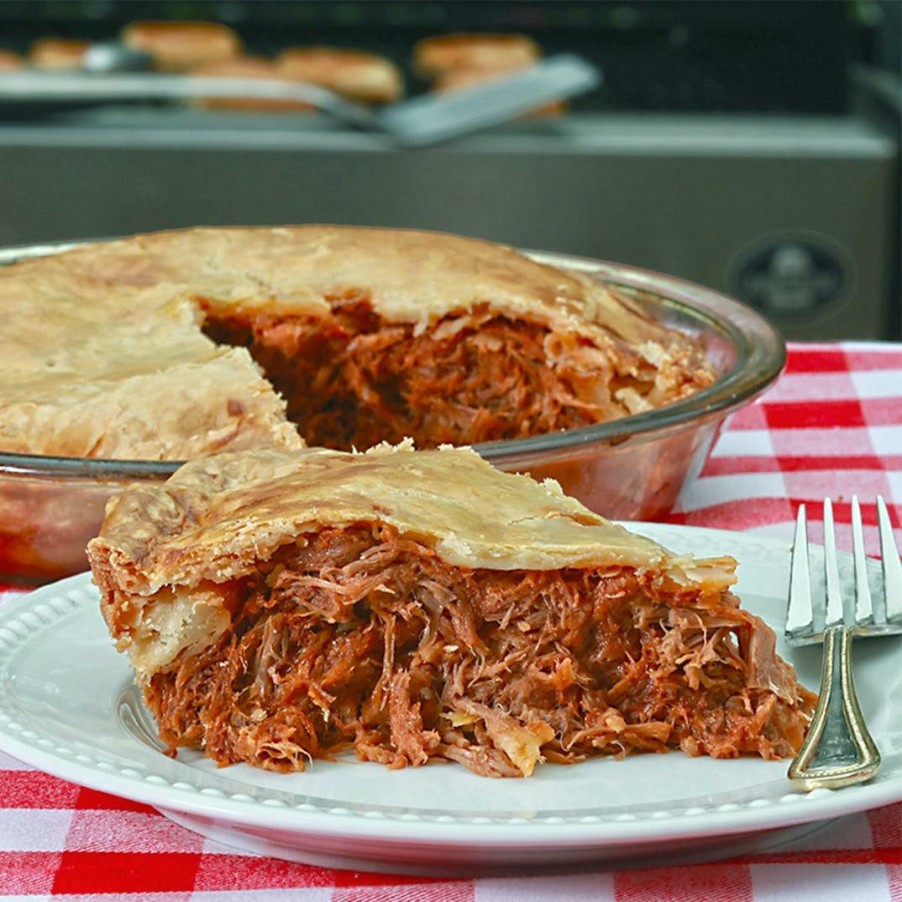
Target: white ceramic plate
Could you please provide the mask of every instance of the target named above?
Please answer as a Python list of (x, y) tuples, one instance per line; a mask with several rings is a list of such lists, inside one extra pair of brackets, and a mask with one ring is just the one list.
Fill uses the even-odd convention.
[[(88, 573), (42, 589), (0, 607), (0, 749), (33, 766), (81, 784), (150, 804), (179, 824), (233, 846), (315, 864), (402, 872), (453, 873), (583, 864), (682, 861), (771, 846), (822, 821), (902, 799), (902, 671), (898, 638), (857, 641), (855, 675), (863, 708), (885, 762), (874, 782), (837, 791), (794, 791), (785, 777), (787, 762), (690, 758), (678, 753), (592, 760), (575, 766), (546, 765), (527, 780), (494, 780), (476, 776), (460, 766), (440, 763), (398, 771), (357, 761), (317, 762), (302, 774), (272, 774), (240, 765), (219, 769), (194, 752), (167, 759), (156, 744), (152, 722), (140, 703), (126, 658), (114, 652), (103, 624)], [(784, 543), (726, 532), (653, 524), (637, 524), (632, 527), (674, 549), (704, 555), (733, 554), (740, 562), (739, 591), (744, 607), (761, 615), (781, 633), (790, 554)], [(781, 644), (779, 652), (794, 663), (804, 684), (817, 688), (820, 659), (818, 647), (791, 651)]]

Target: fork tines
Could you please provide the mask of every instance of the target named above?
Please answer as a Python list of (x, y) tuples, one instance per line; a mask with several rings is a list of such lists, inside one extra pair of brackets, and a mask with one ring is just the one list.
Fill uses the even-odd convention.
[(888, 510), (882, 498), (878, 496), (877, 503), (879, 530), (884, 579), (884, 589), (887, 620), (893, 623), (902, 623), (902, 561), (894, 538)]
[(805, 505), (800, 505), (794, 538), (790, 580), (790, 594), (786, 625), (786, 639), (792, 646), (821, 642), (825, 629), (846, 624), (855, 628), (856, 633), (874, 635), (899, 632), (902, 628), (902, 564), (894, 537), (887, 507), (882, 496), (876, 498), (883, 578), (883, 606), (874, 606), (869, 583), (861, 511), (857, 496), (852, 496), (851, 508), (854, 575), (854, 611), (850, 617), (845, 615), (836, 543), (832, 501), (824, 500), (823, 514), (824, 530), (824, 559), (826, 586), (826, 600), (815, 599), (812, 591)]

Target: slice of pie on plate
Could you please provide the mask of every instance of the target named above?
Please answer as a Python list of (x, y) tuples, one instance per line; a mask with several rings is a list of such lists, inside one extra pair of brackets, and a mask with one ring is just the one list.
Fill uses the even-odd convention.
[(445, 758), (492, 777), (530, 775), (539, 762), (576, 762), (593, 755), (681, 749), (690, 755), (782, 757), (799, 748), (814, 702), (776, 652), (774, 632), (731, 594), (736, 562), (731, 558), (697, 559), (681, 556), (604, 519), (562, 493), (557, 484), (499, 472), (466, 448), (414, 451), (405, 444), (357, 454), (318, 449), (223, 454), (187, 463), (164, 485), (139, 485), (110, 501), (102, 531), (88, 548), (106, 622), (120, 649), (128, 652), (148, 706), (169, 749), (198, 748), (221, 764), (241, 762), (281, 771), (302, 770), (310, 760), (353, 750), (359, 758), (396, 768)]

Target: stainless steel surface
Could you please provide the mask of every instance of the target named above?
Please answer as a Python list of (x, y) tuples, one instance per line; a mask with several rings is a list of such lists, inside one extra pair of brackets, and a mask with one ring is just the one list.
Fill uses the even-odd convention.
[(855, 596), (854, 610), (844, 603), (837, 552), (832, 503), (828, 498), (824, 503), (824, 560), (826, 587), (825, 598), (812, 593), (805, 505), (800, 506), (794, 540), (786, 628), (786, 641), (795, 646), (823, 641), (823, 667), (818, 704), (804, 743), (789, 767), (788, 778), (805, 789), (838, 788), (873, 779), (882, 761), (861, 712), (853, 681), (851, 653), (853, 636), (883, 636), (902, 633), (902, 619), (897, 612), (902, 588), (894, 582), (899, 557), (883, 498), (877, 498), (884, 578), (882, 590), (883, 600), (875, 612), (868, 582), (861, 513), (858, 497), (852, 496), (853, 557)]
[[(896, 139), (853, 117), (696, 116), (573, 114), (557, 120), (517, 123), (430, 149), (400, 149), (384, 136), (339, 129), (318, 115), (245, 114), (181, 109), (120, 108), (91, 110), (35, 121), (0, 124), (0, 210), (0, 243), (8, 245), (196, 225), (324, 222), (438, 229), (514, 244), (616, 260), (682, 277), (736, 295), (746, 274), (763, 299), (762, 311), (790, 338), (886, 338), (901, 299), (889, 292), (899, 254), (894, 230), (898, 204), (898, 149)], [(826, 297), (818, 297), (819, 284), (832, 275), (837, 281)]]

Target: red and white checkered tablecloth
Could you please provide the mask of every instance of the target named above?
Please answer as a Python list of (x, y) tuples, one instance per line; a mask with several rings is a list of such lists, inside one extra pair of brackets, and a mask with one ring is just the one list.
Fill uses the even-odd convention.
[[(776, 851), (707, 864), (656, 868), (652, 859), (644, 870), (557, 873), (546, 876), (461, 879), (426, 879), (326, 869), (238, 853), (177, 826), (147, 807), (85, 789), (34, 770), (0, 754), (0, 898), (37, 900), (54, 897), (215, 902), (254, 900), (361, 900), (424, 900), (498, 902), (529, 900), (612, 900), (632, 902), (672, 899), (705, 902), (762, 902), (766, 900), (902, 902), (902, 803), (840, 819)], [(697, 478), (685, 488), (670, 519), (675, 522), (791, 538), (797, 504), (810, 501), (809, 514), (816, 520), (823, 496), (838, 498), (837, 520), (849, 521), (848, 498), (854, 493), (864, 500), (881, 493), (889, 504), (898, 540), (902, 541), (902, 344), (846, 343), (791, 345), (786, 372), (765, 396), (730, 420)], [(874, 506), (864, 505), (870, 552), (876, 553)]]

